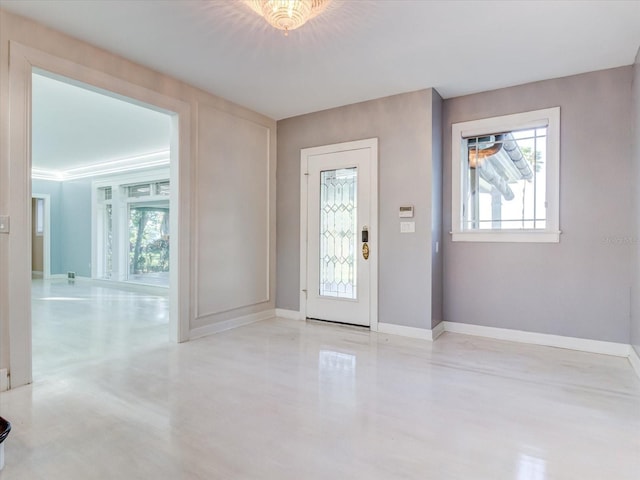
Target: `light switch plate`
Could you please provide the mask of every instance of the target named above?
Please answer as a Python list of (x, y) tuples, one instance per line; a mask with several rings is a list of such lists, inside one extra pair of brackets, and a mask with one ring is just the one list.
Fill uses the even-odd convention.
[(415, 233), (415, 222), (400, 222), (400, 232), (403, 233)]
[(9, 216), (7, 215), (0, 215), (0, 233), (9, 233), (10, 221)]

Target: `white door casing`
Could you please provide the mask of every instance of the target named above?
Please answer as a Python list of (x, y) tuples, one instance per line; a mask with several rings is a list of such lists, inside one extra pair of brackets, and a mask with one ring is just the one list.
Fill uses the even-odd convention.
[[(300, 307), (303, 317), (314, 318), (356, 325), (369, 326), (372, 330), (377, 331), (377, 275), (378, 271), (377, 210), (377, 138), (304, 149), (301, 152), (301, 184)], [(322, 226), (333, 222), (334, 214), (338, 214), (343, 211), (342, 219), (345, 223), (340, 230), (350, 231), (339, 243), (335, 244), (329, 228), (321, 231)], [(365, 259), (363, 253), (362, 230), (367, 228), (369, 256)], [(352, 197), (346, 204), (334, 203), (334, 188), (341, 193), (341, 198)], [(335, 262), (320, 262), (321, 250), (324, 257), (339, 257)], [(329, 282), (323, 270), (328, 270)], [(325, 235), (329, 235), (330, 241), (326, 240)]]
[(171, 230), (175, 232), (170, 261), (170, 306), (169, 335), (172, 341), (181, 342), (189, 339), (190, 303), (191, 294), (187, 291), (191, 276), (190, 254), (191, 208), (190, 181), (191, 177), (190, 156), (190, 107), (188, 103), (105, 73), (12, 41), (10, 45), (9, 92), (11, 102), (10, 121), (9, 161), (11, 174), (8, 205), (11, 218), (11, 232), (8, 236), (8, 253), (7, 278), (13, 279), (8, 283), (7, 298), (11, 299), (6, 309), (9, 321), (9, 368), (12, 388), (30, 383), (32, 379), (31, 317), (31, 153), (31, 77), (34, 68), (93, 86), (99, 90), (128, 98), (172, 115), (170, 157), (171, 179), (177, 179), (171, 190), (171, 202), (178, 207), (171, 210)]

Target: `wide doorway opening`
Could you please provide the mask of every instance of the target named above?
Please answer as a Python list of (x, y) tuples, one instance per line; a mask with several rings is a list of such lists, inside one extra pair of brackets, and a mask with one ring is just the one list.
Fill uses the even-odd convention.
[(32, 194), (32, 273), (31, 300), (33, 377), (35, 381), (64, 375), (65, 369), (99, 359), (116, 358), (163, 346), (169, 341), (172, 203), (171, 139), (173, 124), (171, 114), (77, 81), (37, 69), (32, 72), (31, 190)]

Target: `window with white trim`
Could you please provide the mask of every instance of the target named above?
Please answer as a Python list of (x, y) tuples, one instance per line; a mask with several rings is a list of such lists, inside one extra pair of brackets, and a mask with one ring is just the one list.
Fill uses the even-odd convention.
[(452, 124), (452, 241), (521, 242), (559, 242), (559, 106), (554, 108)]
[(169, 284), (170, 226), (170, 198), (171, 188), (166, 169), (147, 173), (143, 172), (100, 180), (93, 183), (94, 219), (92, 223), (94, 243), (93, 248), (94, 269), (92, 274), (97, 278), (165, 286)]

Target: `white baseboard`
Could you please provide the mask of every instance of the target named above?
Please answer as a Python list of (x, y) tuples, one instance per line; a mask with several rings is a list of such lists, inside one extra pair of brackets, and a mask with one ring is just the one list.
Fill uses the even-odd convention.
[(298, 311), (276, 308), (275, 311), (275, 316), (278, 317), (287, 319), (298, 320), (303, 320), (305, 319), (302, 313)]
[(445, 332), (445, 322), (442, 321), (439, 323), (431, 330), (432, 334), (432, 340), (435, 340), (441, 335)]
[(191, 340), (218, 333), (229, 330), (274, 317), (275, 313), (274, 309), (269, 309), (260, 312), (219, 322), (204, 326), (195, 328), (190, 331), (189, 339)]
[[(62, 274), (53, 274), (49, 275), (48, 279), (69, 279), (66, 273)], [(87, 281), (94, 280), (90, 277), (88, 277), (76, 275), (73, 279), (69, 280)]]
[(433, 330), (411, 327), (379, 322), (377, 331), (379, 333), (383, 333), (407, 337), (433, 341), (444, 331), (444, 327), (440, 327), (441, 323), (436, 326)]
[(630, 346), (629, 361), (631, 364), (637, 376), (640, 378), (640, 357), (637, 352), (633, 346)]
[(445, 321), (444, 324), (445, 331), (450, 332), (484, 337), (524, 343), (562, 348), (587, 352), (603, 354), (624, 357), (629, 357), (629, 352), (630, 346), (626, 344), (547, 334), (508, 329), (491, 327)]

